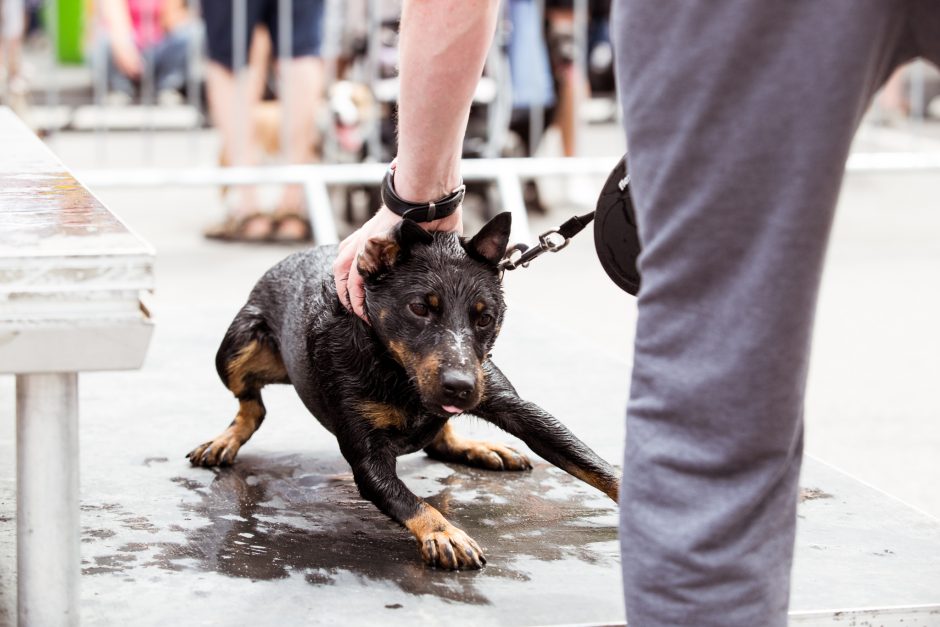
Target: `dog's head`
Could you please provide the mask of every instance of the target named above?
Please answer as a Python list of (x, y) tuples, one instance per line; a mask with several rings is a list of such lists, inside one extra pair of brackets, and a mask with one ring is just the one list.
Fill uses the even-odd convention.
[(473, 238), (458, 238), (455, 234), (429, 233), (412, 221), (404, 220), (388, 236), (371, 238), (356, 264), (365, 282), (367, 313), (373, 328), (382, 342), (414, 381), (426, 408), (438, 415), (454, 414), (474, 408), (482, 399), (484, 392), (483, 363), (490, 351), (499, 331), (505, 307), (499, 276), (498, 264), (505, 254), (510, 234), (511, 216), (504, 212), (491, 220)]

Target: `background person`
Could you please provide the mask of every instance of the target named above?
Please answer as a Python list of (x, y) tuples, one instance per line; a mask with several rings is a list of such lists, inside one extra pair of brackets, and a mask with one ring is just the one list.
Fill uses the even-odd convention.
[(22, 116), (26, 109), (26, 97), (28, 90), (28, 85), (22, 72), (22, 45), (25, 32), (26, 8), (23, 0), (0, 0), (0, 102), (7, 104)]
[[(935, 2), (886, 3), (881, 0), (777, 3), (732, 3), (617, 0), (612, 21), (619, 88), (630, 147), (631, 182), (643, 251), (638, 262), (642, 274), (621, 496), (621, 552), (627, 615), (631, 625), (786, 625), (803, 437), (803, 407), (812, 325), (825, 250), (844, 167), (855, 131), (878, 88), (900, 64), (919, 55), (940, 64), (940, 11)], [(459, 140), (472, 90), (492, 34), (491, 13), (496, 2), (406, 2), (402, 22), (400, 137), (395, 187), (402, 198), (416, 202), (439, 199), (459, 184)], [(362, 288), (352, 261), (370, 236), (383, 234), (398, 218), (385, 209), (342, 243), (334, 268), (339, 298), (362, 316)], [(430, 229), (460, 231), (460, 222), (428, 225)], [(428, 54), (414, 53), (435, 32)], [(457, 49), (463, 53), (462, 64), (449, 63)]]
[[(235, 166), (256, 165), (259, 157), (259, 142), (254, 125), (248, 123), (263, 94), (267, 65), (263, 60), (247, 64), (241, 77), (244, 82), (240, 85), (234, 72), (233, 7), (231, 0), (204, 0), (202, 4), (208, 47), (207, 82), (210, 114), (221, 134), (225, 163)], [(322, 38), (323, 0), (292, 0), (291, 58), (278, 62), (279, 84), (285, 91), (277, 95), (285, 104), (291, 118), (280, 122), (290, 126), (290, 142), (286, 150), (289, 163), (304, 163), (312, 161), (316, 127), (315, 122), (323, 91), (323, 69), (319, 55)], [(286, 185), (280, 201), (273, 215), (262, 210), (255, 187), (247, 185), (233, 187), (233, 202), (228, 205), (226, 219), (205, 231), (207, 237), (226, 240), (303, 242), (309, 240), (311, 235), (302, 185)], [(246, 22), (244, 39), (250, 46), (257, 28), (265, 28), (270, 37), (272, 49), (276, 55), (280, 50), (278, 0), (244, 0)], [(240, 52), (247, 61), (248, 49)]]
[(107, 78), (109, 93), (109, 104), (121, 105), (131, 103), (149, 65), (152, 69), (157, 102), (163, 105), (182, 103), (181, 90), (186, 86), (189, 52), (193, 39), (197, 36), (184, 0), (101, 0), (101, 13), (104, 31), (97, 44), (107, 61)]

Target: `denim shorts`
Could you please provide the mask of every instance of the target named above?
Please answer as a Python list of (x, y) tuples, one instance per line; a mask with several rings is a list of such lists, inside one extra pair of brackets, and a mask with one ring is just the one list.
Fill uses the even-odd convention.
[[(201, 6), (206, 29), (208, 55), (210, 59), (231, 69), (234, 65), (233, 19), (233, 0), (203, 0)], [(323, 36), (324, 0), (292, 0), (291, 57), (319, 56)], [(276, 56), (280, 53), (279, 40), (279, 0), (236, 0), (245, 4), (245, 42), (250, 44), (252, 31), (259, 24), (266, 26), (272, 38), (273, 51)], [(248, 53), (245, 49), (243, 58), (247, 60)]]

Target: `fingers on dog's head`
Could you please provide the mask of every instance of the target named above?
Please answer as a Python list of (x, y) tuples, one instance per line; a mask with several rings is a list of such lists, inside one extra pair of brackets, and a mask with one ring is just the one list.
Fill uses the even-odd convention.
[(358, 256), (356, 265), (359, 272), (364, 278), (375, 277), (391, 269), (397, 263), (409, 255), (414, 247), (420, 245), (429, 245), (433, 240), (433, 236), (416, 223), (406, 219), (398, 223), (389, 234), (370, 238)]

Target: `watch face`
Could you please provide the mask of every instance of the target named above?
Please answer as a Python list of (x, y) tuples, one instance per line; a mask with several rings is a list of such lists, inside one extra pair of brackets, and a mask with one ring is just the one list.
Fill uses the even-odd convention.
[(611, 173), (602, 190), (597, 204), (594, 225), (595, 248), (602, 266), (610, 278), (623, 290), (633, 295), (638, 293), (640, 285), (640, 277), (637, 267), (637, 258), (641, 250), (632, 200), (630, 194), (627, 155), (624, 156)]

